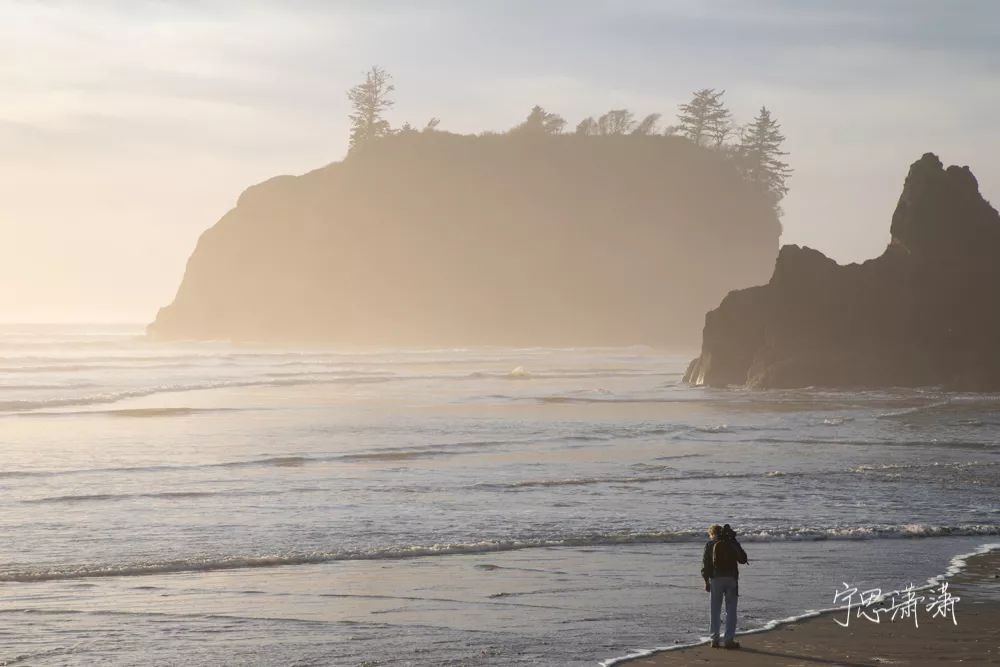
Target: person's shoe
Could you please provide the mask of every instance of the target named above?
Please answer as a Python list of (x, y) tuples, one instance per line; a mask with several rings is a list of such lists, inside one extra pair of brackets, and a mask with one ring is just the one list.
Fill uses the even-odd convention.
[(741, 648), (740, 642), (733, 641), (729, 641), (724, 644), (724, 648), (732, 650)]
[(716, 639), (711, 641), (711, 648), (720, 648), (720, 643), (718, 639)]

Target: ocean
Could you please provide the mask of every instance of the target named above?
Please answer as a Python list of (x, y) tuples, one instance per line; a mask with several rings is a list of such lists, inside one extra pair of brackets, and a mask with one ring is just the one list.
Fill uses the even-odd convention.
[(741, 629), (827, 607), (843, 583), (890, 590), (943, 573), (954, 555), (972, 551), (1000, 535), (1000, 396), (927, 390), (754, 392), (685, 387), (680, 376), (694, 351), (665, 351), (645, 347), (545, 349), (286, 350), (219, 343), (154, 344), (137, 326), (5, 326), (0, 329), (0, 508), (4, 539), (0, 543), (0, 665), (595, 665), (638, 650), (693, 641), (707, 634), (707, 602), (699, 572), (706, 527), (713, 523), (732, 523), (751, 559), (741, 574)]

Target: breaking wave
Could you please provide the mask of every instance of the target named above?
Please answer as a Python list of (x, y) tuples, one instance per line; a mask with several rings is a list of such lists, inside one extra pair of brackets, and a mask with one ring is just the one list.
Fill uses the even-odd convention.
[(358, 384), (388, 382), (393, 381), (427, 379), (421, 376), (365, 375), (340, 375), (333, 377), (314, 374), (304, 374), (299, 377), (216, 381), (182, 384), (159, 385), (130, 390), (103, 393), (84, 396), (50, 398), (38, 400), (14, 400), (0, 401), (0, 412), (28, 412), (40, 409), (104, 404), (113, 403), (127, 399), (138, 398), (167, 393), (179, 393), (193, 391), (261, 386), (290, 386), (320, 384)]
[[(353, 549), (265, 555), (239, 555), (172, 560), (93, 564), (77, 564), (0, 570), (0, 582), (39, 582), (87, 578), (144, 576), (186, 572), (195, 572), (319, 564), (342, 561), (371, 560), (393, 560), (439, 556), (480, 554), (540, 548), (617, 546), (624, 545), (676, 543), (701, 543), (705, 539), (704, 530), (687, 530), (635, 533), (629, 532), (598, 533), (519, 539), (487, 540), (477, 542), (390, 546), (365, 550)], [(759, 529), (741, 533), (740, 540), (748, 542), (897, 539), (1000, 535), (1000, 525), (965, 525), (951, 526), (912, 524), (853, 527)]]

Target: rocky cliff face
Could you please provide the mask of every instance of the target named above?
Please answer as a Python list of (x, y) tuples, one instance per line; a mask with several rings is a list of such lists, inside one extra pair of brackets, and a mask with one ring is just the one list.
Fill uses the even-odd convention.
[(280, 176), (248, 189), (234, 208), (200, 238), (173, 303), (161, 310), (148, 332), (159, 339), (229, 339), (258, 342), (363, 345), (562, 345), (696, 342), (704, 312), (731, 288), (765, 280), (776, 256), (780, 226), (764, 198), (748, 186), (722, 157), (677, 138), (626, 136), (603, 137), (504, 135), (475, 137), (435, 132), (397, 135), (365, 147), (342, 161), (299, 177)]
[(781, 249), (769, 284), (732, 292), (705, 319), (702, 354), (690, 364), (685, 381), (714, 386), (745, 385), (753, 388), (911, 386), (941, 385), (962, 390), (1000, 390), (1000, 216), (980, 194), (977, 181), (967, 167), (944, 167), (935, 155), (928, 153), (911, 166), (891, 224), (891, 242), (882, 256), (864, 263), (841, 266), (815, 250), (788, 245)]

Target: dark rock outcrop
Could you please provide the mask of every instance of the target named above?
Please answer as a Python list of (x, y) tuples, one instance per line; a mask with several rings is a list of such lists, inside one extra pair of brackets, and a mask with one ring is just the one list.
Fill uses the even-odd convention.
[(979, 193), (977, 181), (967, 167), (944, 167), (935, 155), (928, 153), (911, 166), (891, 223), (891, 243), (879, 258), (842, 267), (815, 250), (791, 245), (781, 249), (769, 284), (732, 292), (705, 319), (702, 354), (689, 365), (685, 381), (713, 386), (744, 385), (753, 388), (916, 386), (939, 386), (974, 391), (1000, 389), (1000, 216)]
[(734, 287), (765, 280), (777, 254), (780, 226), (765, 197), (745, 183), (724, 157), (679, 138), (656, 136), (494, 135), (477, 137), (431, 132), (399, 134), (376, 142), (331, 165), (299, 177), (281, 176), (247, 189), (236, 206), (199, 239), (173, 303), (161, 310), (148, 332), (158, 339), (224, 339), (273, 343), (357, 345), (507, 345), (670, 344), (696, 343), (704, 312)]

